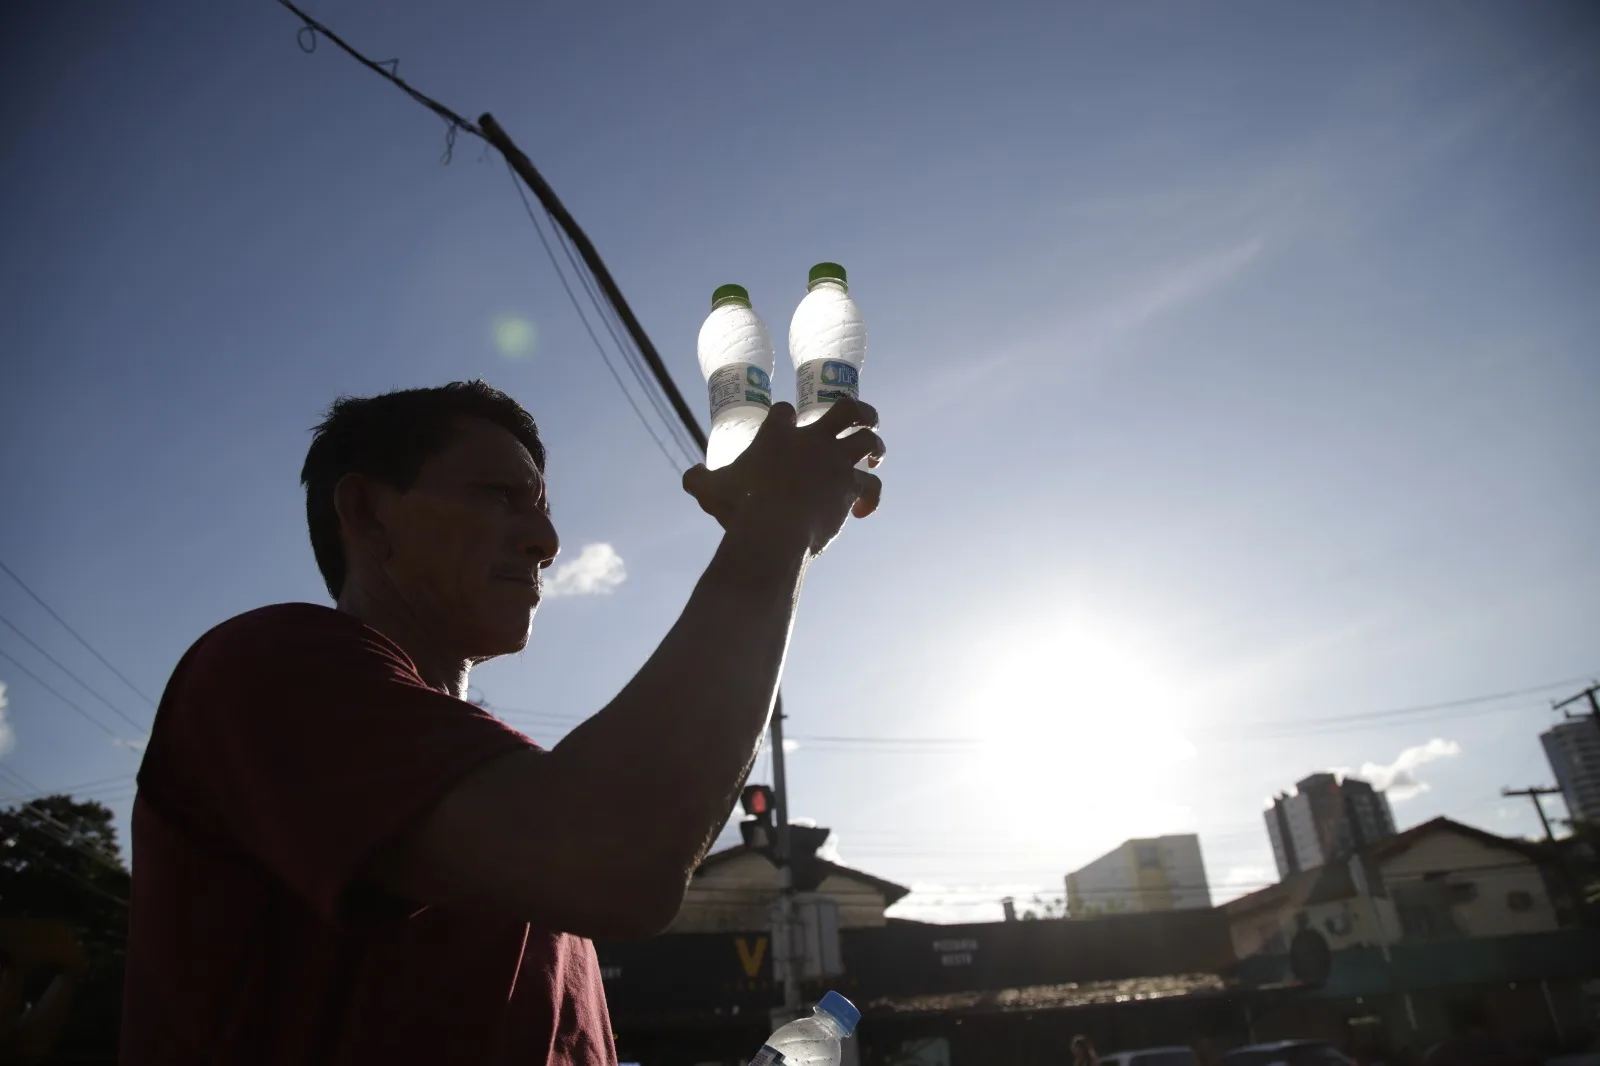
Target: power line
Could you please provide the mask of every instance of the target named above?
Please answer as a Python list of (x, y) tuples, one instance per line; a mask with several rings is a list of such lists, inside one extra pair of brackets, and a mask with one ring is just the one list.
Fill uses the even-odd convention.
[(0, 656), (11, 662), (15, 667), (45, 690), (56, 697), (108, 736), (114, 741), (123, 742), (122, 738), (79, 705), (59, 692), (4, 650), (0, 648)]
[(590, 240), (528, 157), (516, 145), (489, 113), (479, 116), (483, 136), (500, 151), (520, 177), (528, 184), (552, 218), (556, 220), (582, 258), (620, 319), (691, 439), (703, 455), (707, 445), (707, 437), (677, 387), (650, 338), (640, 323)]
[(126, 788), (134, 783), (136, 775), (125, 775), (77, 785), (41, 789), (26, 780), (8, 767), (0, 766), (2, 770), (14, 779), (19, 784), (12, 786), (27, 790), (11, 795), (0, 796), (0, 802), (28, 803), (55, 796), (61, 796), (71, 799), (99, 800), (95, 793)]
[(120, 785), (136, 780), (136, 774), (123, 774), (111, 777), (82, 782), (37, 792), (37, 795), (27, 798), (38, 798), (45, 795), (65, 795), (82, 792), (88, 790), (95, 790), (113, 785)]
[[(569, 264), (583, 286), (603, 325), (627, 364), (636, 382), (644, 393), (676, 444), (689, 459), (689, 466), (699, 459), (692, 441), (686, 444), (681, 426), (676, 424), (664, 406), (658, 390), (651, 389), (644, 376), (648, 368), (641, 368), (637, 352), (624, 343), (618, 335), (616, 327), (621, 325), (613, 309), (599, 299), (587, 273), (580, 268), (574, 259), (570, 241), (563, 238), (557, 229), (557, 239)], [(551, 219), (553, 229), (555, 220)]]
[[(1516, 698), (1522, 698), (1575, 683), (1569, 679), (1509, 691), (1433, 703), (1309, 719), (1284, 719), (1234, 723), (1197, 731), (1197, 738), (1208, 742), (1219, 740), (1274, 740), (1341, 732), (1358, 732), (1370, 726), (1422, 714), (1430, 715), (1407, 724), (1449, 720), (1478, 715), (1515, 713), (1532, 709), (1529, 705), (1486, 707), (1464, 714), (1435, 715), (1441, 711), (1451, 711)], [(1014, 739), (998, 740), (975, 736), (855, 735), (803, 735), (791, 738), (805, 749), (817, 753), (855, 749), (874, 754), (960, 754), (983, 747), (1001, 747), (1018, 742)], [(542, 725), (571, 727), (583, 722), (583, 717), (512, 707), (494, 707), (496, 713), (509, 721), (528, 720)]]
[(544, 250), (580, 321), (626, 401), (674, 472), (678, 471), (678, 463), (669, 452), (633, 398), (597, 336), (559, 265), (516, 175), (512, 172), (513, 185)]
[(570, 240), (621, 321), (685, 430), (703, 455), (707, 438), (676, 386), (650, 338), (636, 318), (597, 250), (546, 180), (489, 113), (482, 114), (476, 124), (414, 88), (397, 75), (398, 60), (372, 61), (289, 0), (278, 1), (301, 20), (300, 46), (306, 51), (314, 51), (318, 34), (326, 37), (347, 54), (397, 87), (447, 123), (445, 162), (449, 159), (458, 129), (484, 140), (501, 152), (508, 165), (538, 198), (545, 211)]
[(17, 575), (0, 560), (0, 568), (20, 587), (86, 649), (130, 689), (154, 709), (158, 705), (114, 666), (80, 634), (70, 625)]
[(300, 38), (301, 49), (309, 53), (315, 51), (317, 34), (325, 36), (348, 55), (397, 86), (415, 101), (442, 118), (450, 130), (462, 129), (476, 136), (483, 137), (483, 132), (468, 120), (412, 87), (397, 75), (398, 59), (378, 62), (369, 59), (344, 41), (324, 25), (314, 19), (289, 0), (278, 1), (299, 17), (304, 24)]
[[(1359, 730), (1368, 724), (1525, 697), (1574, 683), (1569, 679), (1516, 690), (1427, 704), (1311, 719), (1261, 720), (1230, 724), (1199, 733), (1203, 738), (1208, 731), (1213, 739), (1283, 739), (1295, 736)], [(802, 744), (836, 748), (861, 747), (889, 753), (957, 753), (977, 747), (1003, 746), (1014, 741), (997, 741), (972, 736), (921, 736), (816, 735), (793, 738)], [(1509, 713), (1528, 709), (1519, 706), (1483, 708), (1475, 714)], [(1457, 718), (1463, 715), (1450, 715), (1439, 718)]]
[[(85, 878), (45, 856), (37, 855), (29, 858), (29, 862), (41, 862), (95, 894), (126, 909), (129, 905), (128, 901), (95, 885)], [(37, 825), (28, 825), (24, 828), (30, 828), (60, 842), (59, 839), (47, 833)], [(115, 931), (110, 929), (111, 934), (121, 936)]]
[[(36, 800), (19, 805), (18, 811), (29, 814), (38, 819), (44, 825), (35, 827), (65, 846), (116, 873), (127, 876), (129, 872), (110, 856), (84, 842), (73, 839), (71, 828), (53, 817), (36, 805)], [(37, 786), (8, 766), (0, 765), (0, 770), (26, 787), (37, 790)]]
[(4, 615), (0, 615), (0, 622), (7, 626), (37, 652), (120, 717), (136, 728), (144, 731), (146, 727), (134, 720), (114, 705), (110, 701), (52, 655), (31, 638)]

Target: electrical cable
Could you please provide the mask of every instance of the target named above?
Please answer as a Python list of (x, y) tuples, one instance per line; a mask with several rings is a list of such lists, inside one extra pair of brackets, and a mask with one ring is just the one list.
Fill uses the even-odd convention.
[(703, 455), (707, 443), (705, 434), (672, 379), (654, 345), (632, 311), (597, 250), (555, 192), (533, 164), (489, 114), (482, 114), (476, 124), (416, 89), (398, 76), (398, 60), (376, 61), (369, 59), (289, 0), (278, 0), (279, 4), (294, 13), (303, 23), (298, 38), (302, 51), (313, 52), (319, 33), (361, 64), (383, 77), (446, 122), (445, 163), (451, 158), (456, 132), (463, 131), (482, 139), (500, 151), (513, 172), (532, 190), (549, 216), (567, 236), (610, 303), (688, 435)]
[[(126, 876), (128, 872), (119, 862), (101, 851), (73, 838), (71, 828), (53, 817), (30, 801), (15, 808), (20, 812), (31, 815), (43, 825), (40, 830), (59, 842), (113, 872)], [(26, 787), (37, 790), (37, 786), (9, 767), (0, 764), (0, 770)]]
[(86, 649), (130, 689), (154, 709), (158, 705), (113, 665), (92, 645), (70, 625), (17, 575), (4, 562), (0, 560), (0, 570), (4, 572)]
[(131, 718), (31, 638), (14, 623), (4, 616), (0, 614), (0, 623), (7, 626), (37, 652), (54, 665), (82, 688), (119, 716), (139, 730), (144, 731), (147, 727)]
[[(28, 858), (30, 863), (41, 862), (91, 892), (126, 909), (130, 906), (128, 901), (99, 887), (77, 873), (65, 867), (46, 856), (35, 855)], [(24, 826), (39, 832), (44, 832), (37, 824)], [(105, 930), (115, 936), (121, 938), (122, 934), (115, 930)], [(46, 833), (52, 839), (60, 842), (58, 838)]]
[[(676, 444), (688, 458), (691, 466), (698, 461), (692, 442), (686, 444), (681, 428), (664, 407), (658, 390), (651, 389), (644, 376), (648, 368), (641, 368), (636, 352), (622, 342), (613, 324), (620, 325), (612, 308), (608, 314), (608, 305), (602, 303), (590, 282), (588, 275), (577, 266), (568, 240), (564, 239), (557, 228), (557, 240), (574, 272), (578, 277), (601, 321), (633, 375), (636, 382), (649, 401)], [(550, 224), (555, 228), (553, 217)]]
[(678, 463), (669, 452), (637, 404), (618, 373), (585, 314), (573, 290), (561, 269), (514, 171), (511, 175), (514, 188), (557, 276), (585, 330), (594, 344), (606, 367), (630, 407), (674, 472), (679, 472)]
[(125, 746), (127, 741), (76, 703), (61, 693), (35, 674), (3, 649), (0, 649), (0, 656), (9, 661), (19, 670), (46, 691), (55, 696), (64, 703), (121, 746)]

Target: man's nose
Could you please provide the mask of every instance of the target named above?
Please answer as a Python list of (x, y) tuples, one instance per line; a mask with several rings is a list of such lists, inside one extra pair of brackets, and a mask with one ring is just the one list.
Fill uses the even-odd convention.
[(560, 548), (559, 536), (552, 522), (547, 518), (540, 518), (522, 536), (518, 550), (523, 554), (536, 559), (540, 568), (548, 567), (558, 555)]

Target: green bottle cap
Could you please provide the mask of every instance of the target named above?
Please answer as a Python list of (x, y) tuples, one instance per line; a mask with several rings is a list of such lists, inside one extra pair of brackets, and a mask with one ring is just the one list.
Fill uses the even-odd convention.
[(847, 288), (847, 278), (845, 268), (837, 263), (827, 262), (815, 264), (810, 270), (808, 278), (808, 290), (816, 285), (819, 281), (826, 280), (836, 281)]
[(751, 306), (749, 295), (745, 288), (736, 284), (725, 284), (715, 289), (712, 295), (712, 308), (714, 309), (725, 303), (735, 303), (747, 307)]

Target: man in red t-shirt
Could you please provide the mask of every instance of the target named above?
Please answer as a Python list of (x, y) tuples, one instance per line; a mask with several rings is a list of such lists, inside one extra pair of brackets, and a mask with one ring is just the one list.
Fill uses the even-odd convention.
[(777, 404), (746, 454), (722, 470), (690, 469), (683, 485), (725, 532), (679, 619), (647, 662), (612, 701), (547, 752), (463, 698), (472, 664), (524, 648), (546, 568), (559, 550), (546, 499), (543, 449), (532, 418), (507, 395), (476, 381), (337, 402), (316, 432), (303, 471), (312, 548), (337, 608), (291, 603), (247, 612), (209, 631), (184, 655), (165, 690), (142, 766), (133, 817), (134, 876), (121, 1056), (122, 1066), (549, 1063), (615, 1066), (615, 1049), (591, 937), (640, 938), (659, 932), (675, 915), (690, 876), (732, 808), (769, 718), (804, 572), (850, 516), (875, 510), (882, 485), (854, 464), (884, 454), (870, 406), (841, 400), (817, 423), (798, 429), (792, 407)]

